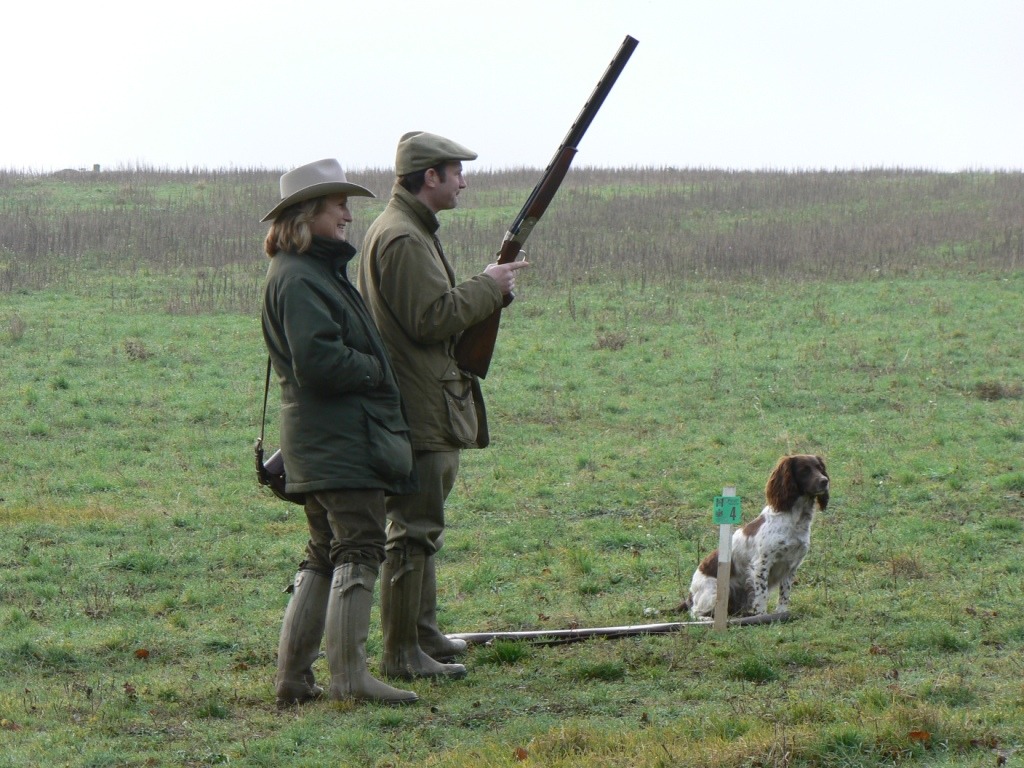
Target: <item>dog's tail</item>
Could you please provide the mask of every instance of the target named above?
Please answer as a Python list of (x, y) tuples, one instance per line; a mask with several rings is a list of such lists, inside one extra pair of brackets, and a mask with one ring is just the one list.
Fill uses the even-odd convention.
[(686, 598), (675, 607), (675, 613), (687, 613), (691, 610), (693, 603), (692, 593), (689, 593)]

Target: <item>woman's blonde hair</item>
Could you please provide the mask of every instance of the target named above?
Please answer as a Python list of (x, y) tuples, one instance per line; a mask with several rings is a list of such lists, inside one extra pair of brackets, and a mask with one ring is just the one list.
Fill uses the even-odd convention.
[(280, 252), (302, 253), (309, 249), (312, 243), (312, 234), (310, 223), (326, 206), (327, 198), (322, 196), (291, 205), (281, 212), (271, 223), (264, 244), (264, 249), (268, 257), (272, 258)]

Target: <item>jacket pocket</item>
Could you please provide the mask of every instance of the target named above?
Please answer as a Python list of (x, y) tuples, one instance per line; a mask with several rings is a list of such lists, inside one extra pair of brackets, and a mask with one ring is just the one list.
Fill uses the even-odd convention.
[(446, 376), (442, 381), (442, 387), (446, 406), (449, 429), (454, 442), (465, 447), (474, 446), (477, 440), (478, 426), (478, 421), (471, 380), (458, 373), (453, 373)]
[(366, 414), (367, 434), (369, 453), (368, 459), (370, 469), (379, 476), (388, 481), (396, 481), (408, 478), (413, 470), (413, 456), (408, 428), (402, 420), (388, 420), (364, 408)]

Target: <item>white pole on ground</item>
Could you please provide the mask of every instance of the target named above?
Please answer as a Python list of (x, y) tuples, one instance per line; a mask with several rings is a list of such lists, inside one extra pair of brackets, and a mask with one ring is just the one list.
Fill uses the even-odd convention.
[[(726, 631), (728, 624), (728, 608), (729, 586), (731, 567), (731, 545), (733, 526), (731, 522), (722, 522), (726, 520), (739, 520), (739, 508), (735, 487), (729, 486), (723, 488), (722, 502), (716, 499), (715, 521), (720, 523), (720, 534), (718, 550), (717, 591), (715, 607), (713, 629), (722, 632)], [(726, 504), (724, 500), (731, 500), (735, 504)]]

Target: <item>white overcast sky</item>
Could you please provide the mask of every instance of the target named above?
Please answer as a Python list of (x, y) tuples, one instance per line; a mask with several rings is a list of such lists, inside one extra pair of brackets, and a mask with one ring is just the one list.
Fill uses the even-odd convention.
[(581, 144), (575, 166), (663, 166), (744, 169), (849, 169), (895, 167), (939, 170), (1024, 169), (1024, 0), (333, 0), (78, 1), (9, 2), (3, 17), (0, 169), (43, 171), (68, 167), (283, 168), (335, 156), (349, 169), (392, 167), (397, 137), (411, 129), (444, 134), (478, 151), (477, 168), (545, 167), (627, 33), (640, 40), (638, 48)]

